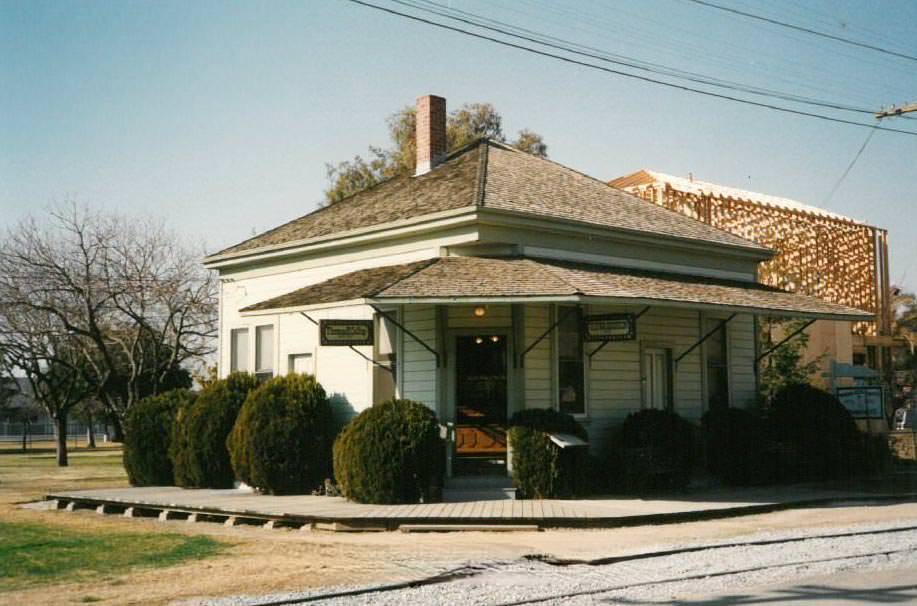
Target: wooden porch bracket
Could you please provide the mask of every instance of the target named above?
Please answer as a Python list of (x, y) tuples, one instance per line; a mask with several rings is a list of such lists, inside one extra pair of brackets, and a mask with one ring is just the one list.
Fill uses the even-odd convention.
[(757, 365), (763, 359), (775, 351), (800, 334), (815, 322), (818, 320), (812, 318), (798, 329), (758, 356), (755, 361)]
[(374, 310), (381, 316), (389, 321), (399, 329), (428, 351), (434, 355), (436, 367), (439, 368), (443, 367), (441, 353), (431, 347), (425, 342), (396, 320), (396, 319), (375, 305), (371, 304), (370, 306)]
[[(376, 366), (386, 370), (394, 376), (394, 370), (390, 367), (377, 361), (366, 355), (350, 344), (349, 349), (367, 361)], [(304, 312), (298, 312), (305, 318), (317, 326), (320, 323), (308, 315)]]
[[(590, 363), (594, 355), (595, 355), (612, 341), (604, 341), (590, 353), (588, 355)], [(634, 323), (643, 315), (651, 309), (651, 306), (647, 306), (642, 310), (634, 315)]]
[(561, 316), (542, 334), (519, 355), (519, 361), (518, 368), (524, 368), (524, 360), (526, 355), (543, 340), (556, 329), (557, 326), (566, 319), (569, 315), (578, 311), (580, 306), (576, 306), (569, 309)]
[(732, 313), (729, 317), (719, 323), (715, 328), (711, 330), (680, 355), (674, 359), (674, 365), (676, 365), (684, 358), (708, 339), (726, 326), (738, 313)]

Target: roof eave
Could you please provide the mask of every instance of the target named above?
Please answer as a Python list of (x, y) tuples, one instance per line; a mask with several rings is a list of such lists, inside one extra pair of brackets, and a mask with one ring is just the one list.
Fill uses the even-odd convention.
[(593, 296), (578, 294), (558, 295), (500, 296), (480, 297), (476, 296), (460, 297), (392, 297), (378, 296), (365, 299), (367, 303), (396, 305), (415, 304), (466, 305), (470, 304), (549, 303), (590, 303), (595, 304), (651, 306), (699, 310), (734, 312), (785, 318), (799, 318), (823, 320), (856, 322), (873, 320), (874, 316), (866, 312), (856, 313), (809, 312), (777, 309), (758, 306), (719, 304), (641, 297), (619, 297)]
[(287, 314), (305, 312), (323, 309), (363, 305), (367, 304), (369, 300), (365, 298), (357, 298), (345, 300), (303, 305), (282, 307), (263, 309), (252, 309), (242, 308), (239, 312), (242, 317), (254, 317), (281, 314)]
[(528, 219), (534, 223), (538, 223), (541, 228), (558, 230), (558, 226), (565, 226), (567, 231), (588, 229), (599, 234), (613, 234), (645, 243), (649, 241), (658, 245), (660, 239), (676, 244), (683, 248), (707, 251), (712, 247), (720, 251), (760, 261), (771, 260), (776, 254), (775, 250), (758, 245), (745, 246), (738, 244), (731, 244), (633, 229), (605, 225), (520, 211), (493, 208), (484, 206), (479, 211), (482, 218), (503, 216)]
[[(411, 232), (429, 228), (432, 223), (442, 222), (444, 226), (452, 226), (462, 223), (461, 218), (473, 223), (479, 207), (470, 205), (464, 207), (416, 216), (410, 218), (313, 238), (309, 238), (232, 253), (219, 254), (208, 256), (203, 259), (204, 266), (209, 269), (218, 269), (235, 265), (255, 262), (308, 252), (315, 249), (349, 245), (368, 240), (380, 240), (398, 237)], [(459, 221), (449, 221), (458, 217)]]

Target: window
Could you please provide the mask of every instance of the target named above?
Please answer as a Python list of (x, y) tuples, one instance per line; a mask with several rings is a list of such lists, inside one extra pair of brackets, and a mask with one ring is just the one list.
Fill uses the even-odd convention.
[(273, 325), (256, 326), (256, 340), (255, 373), (259, 380), (266, 380), (273, 377), (273, 362), (274, 358), (273, 337)]
[[(727, 326), (722, 326), (705, 341), (705, 356), (707, 387), (707, 402), (710, 409), (728, 408), (729, 404), (729, 387), (727, 341)], [(722, 320), (710, 318), (704, 321), (704, 334), (707, 334), (722, 324)]]
[(373, 403), (378, 404), (396, 398), (397, 359), (396, 354), (397, 345), (396, 338), (396, 328), (392, 322), (377, 313), (375, 317), (376, 327), (375, 333), (377, 337), (374, 342), (373, 353)]
[(673, 400), (672, 398), (671, 349), (649, 348), (643, 351), (643, 361), (642, 365), (643, 375), (643, 397), (644, 407), (661, 410), (671, 409)]
[(314, 375), (314, 365), (311, 353), (303, 353), (299, 354), (290, 354), (288, 357), (288, 374), (305, 374)]
[(233, 372), (239, 371), (246, 372), (249, 370), (249, 330), (245, 328), (231, 330), (231, 357), (230, 370)]
[(558, 307), (557, 312), (562, 320), (556, 329), (557, 339), (558, 400), (560, 411), (571, 414), (580, 415), (585, 414), (585, 408), (583, 346), (581, 330), (581, 316), (578, 308), (568, 307)]

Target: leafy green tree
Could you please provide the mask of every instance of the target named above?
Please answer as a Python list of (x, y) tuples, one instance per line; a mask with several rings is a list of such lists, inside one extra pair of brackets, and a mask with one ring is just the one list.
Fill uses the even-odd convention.
[[(790, 385), (808, 385), (812, 377), (817, 371), (823, 355), (807, 362), (804, 360), (809, 338), (805, 332), (801, 332), (765, 358), (763, 367), (760, 372), (760, 392), (765, 402), (771, 402), (775, 394)], [(766, 352), (786, 336), (799, 329), (807, 321), (803, 320), (790, 320), (766, 319), (761, 322), (761, 350)]]
[(893, 334), (907, 342), (908, 346), (896, 359), (896, 369), (917, 371), (917, 356), (915, 352), (917, 348), (917, 294), (898, 291), (892, 300)]
[[(416, 152), (415, 128), (416, 124), (415, 107), (407, 106), (390, 116), (388, 122), (390, 146), (386, 148), (370, 146), (367, 158), (357, 154), (353, 159), (326, 166), (329, 186), (325, 193), (325, 204), (333, 204), (353, 194), (373, 186), (384, 180), (397, 176), (412, 174), (415, 168)], [(521, 130), (515, 140), (509, 142), (502, 128), (502, 117), (490, 103), (466, 104), (450, 113), (447, 119), (447, 138), (449, 151), (456, 150), (482, 137), (510, 144), (528, 153), (547, 158), (547, 146), (540, 135), (528, 129)]]

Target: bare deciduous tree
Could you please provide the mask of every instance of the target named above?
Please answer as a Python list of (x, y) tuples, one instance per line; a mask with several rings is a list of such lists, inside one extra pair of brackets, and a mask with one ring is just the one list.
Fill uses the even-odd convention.
[(45, 224), (29, 217), (10, 230), (0, 247), (0, 311), (44, 315), (50, 330), (68, 335), (69, 345), (82, 356), (97, 395), (110, 413), (119, 421), (142, 396), (158, 393), (180, 371), (183, 364), (209, 355), (213, 350), (216, 331), (216, 278), (200, 266), (201, 251), (194, 251), (158, 222), (100, 214), (74, 204), (51, 211)]
[(67, 441), (67, 424), (72, 410), (92, 392), (92, 386), (87, 375), (85, 362), (81, 353), (75, 347), (70, 335), (56, 327), (52, 319), (42, 312), (23, 308), (11, 308), (0, 302), (0, 333), (2, 340), (0, 347), (0, 365), (10, 373), (15, 368), (26, 377), (35, 400), (47, 411), (55, 426), (58, 466), (68, 466)]

